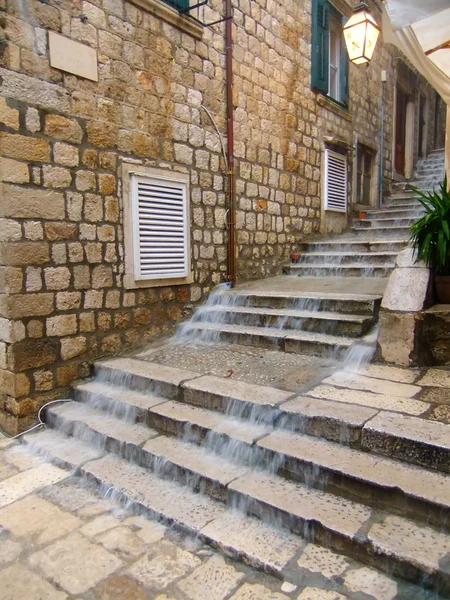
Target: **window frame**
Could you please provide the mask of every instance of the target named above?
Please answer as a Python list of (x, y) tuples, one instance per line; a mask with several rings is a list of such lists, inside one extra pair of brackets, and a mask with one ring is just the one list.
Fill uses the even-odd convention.
[[(134, 289), (188, 284), (193, 282), (191, 247), (190, 202), (190, 183), (188, 174), (128, 163), (123, 163), (122, 168), (123, 202), (124, 246), (124, 269), (123, 284), (126, 289)], [(166, 276), (150, 278), (144, 277), (139, 277), (137, 266), (138, 257), (137, 236), (136, 229), (138, 225), (136, 218), (136, 192), (133, 182), (133, 178), (139, 178), (158, 179), (163, 181), (183, 183), (186, 189), (185, 220), (186, 233), (185, 237), (186, 245), (187, 276)]]
[(311, 89), (321, 93), (333, 102), (345, 107), (349, 108), (349, 62), (342, 32), (340, 40), (338, 65), (336, 67), (338, 78), (337, 88), (339, 93), (337, 98), (330, 93), (330, 57), (331, 53), (330, 42), (331, 33), (330, 22), (335, 19), (335, 26), (339, 23), (344, 24), (345, 18), (339, 10), (328, 0), (313, 0), (312, 5), (311, 57)]

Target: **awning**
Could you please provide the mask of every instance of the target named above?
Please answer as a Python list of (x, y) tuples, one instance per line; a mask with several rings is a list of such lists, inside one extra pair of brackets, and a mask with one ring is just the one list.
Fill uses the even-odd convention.
[(450, 107), (450, 0), (386, 0), (384, 4), (382, 29), (385, 42), (397, 45), (415, 67), (430, 83), (438, 92), (446, 103)]

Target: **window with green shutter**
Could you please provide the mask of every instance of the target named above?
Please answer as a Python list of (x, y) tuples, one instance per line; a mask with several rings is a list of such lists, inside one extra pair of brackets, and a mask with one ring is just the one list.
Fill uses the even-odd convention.
[(342, 30), (344, 20), (342, 16), (328, 0), (313, 0), (312, 11), (312, 46), (311, 87), (316, 90), (347, 106), (349, 98), (348, 87), (348, 60)]
[(181, 11), (187, 9), (189, 6), (189, 0), (162, 0), (162, 1), (176, 9)]

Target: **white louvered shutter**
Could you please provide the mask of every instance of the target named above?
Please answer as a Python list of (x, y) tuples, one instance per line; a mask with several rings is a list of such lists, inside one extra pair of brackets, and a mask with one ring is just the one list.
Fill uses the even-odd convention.
[(145, 177), (134, 175), (132, 179), (133, 193), (133, 217), (135, 278), (139, 280), (187, 277), (189, 269), (189, 249), (187, 207), (187, 184), (177, 180), (154, 177)]
[(347, 212), (347, 157), (326, 148), (325, 155), (325, 209), (340, 212)]

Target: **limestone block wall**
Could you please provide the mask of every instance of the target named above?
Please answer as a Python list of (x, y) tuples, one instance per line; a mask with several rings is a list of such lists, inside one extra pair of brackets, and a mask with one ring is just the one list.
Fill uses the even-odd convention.
[[(202, 106), (208, 108), (221, 132), (225, 131), (224, 23), (202, 30), (159, 0), (26, 0), (0, 1), (0, 170), (2, 182), (0, 210), (0, 428), (13, 432), (26, 426), (38, 407), (55, 397), (75, 379), (88, 375), (92, 361), (99, 356), (116, 353), (170, 333), (222, 278), (226, 270), (225, 169), (219, 137)], [(351, 146), (357, 131), (376, 144), (378, 121), (373, 112), (381, 101), (376, 72), (392, 63), (392, 50), (381, 45), (375, 61), (365, 72), (350, 67), (351, 102), (349, 111), (340, 114), (338, 106), (320, 105), (318, 95), (310, 89), (311, 59), (311, 0), (240, 0), (234, 5), (234, 84), (237, 209), (238, 280), (243, 280), (277, 274), (299, 240), (319, 231), (321, 220), (321, 167), (326, 138), (342, 135)], [(133, 290), (124, 288), (124, 163), (188, 174), (190, 185), (192, 277), (191, 283)], [(99, 82), (88, 80), (50, 66), (48, 36), (53, 31), (96, 50)], [(222, 0), (212, 0), (196, 14), (207, 22), (223, 17)]]

